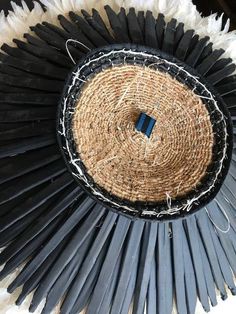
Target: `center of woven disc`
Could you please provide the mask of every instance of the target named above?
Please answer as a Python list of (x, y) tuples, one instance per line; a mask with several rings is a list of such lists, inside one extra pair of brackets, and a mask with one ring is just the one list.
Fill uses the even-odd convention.
[[(212, 149), (214, 141), (212, 125), (209, 114), (201, 98), (186, 86), (175, 79), (167, 73), (145, 67), (133, 65), (123, 65), (106, 69), (95, 75), (83, 86), (82, 92), (76, 104), (73, 119), (72, 128), (76, 149), (89, 175), (97, 185), (113, 195), (131, 201), (146, 201), (150, 202), (165, 201), (169, 197), (174, 198), (184, 196), (198, 186), (205, 175), (212, 160)], [(141, 112), (155, 120), (155, 125), (149, 137), (137, 130), (136, 126)]]

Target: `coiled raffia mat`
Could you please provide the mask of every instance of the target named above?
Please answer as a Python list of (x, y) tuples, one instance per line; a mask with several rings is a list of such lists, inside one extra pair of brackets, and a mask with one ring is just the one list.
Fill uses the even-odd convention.
[[(123, 65), (107, 69), (94, 76), (90, 81), (85, 84), (76, 105), (73, 122), (73, 134), (77, 149), (89, 175), (93, 178), (94, 182), (111, 194), (130, 201), (148, 201), (152, 202), (166, 200), (168, 195), (172, 197), (182, 196), (191, 191), (201, 182), (212, 159), (213, 131), (209, 113), (201, 99), (186, 86), (173, 78), (167, 73), (145, 67), (133, 65)], [(141, 111), (157, 120), (150, 138), (134, 128)]]

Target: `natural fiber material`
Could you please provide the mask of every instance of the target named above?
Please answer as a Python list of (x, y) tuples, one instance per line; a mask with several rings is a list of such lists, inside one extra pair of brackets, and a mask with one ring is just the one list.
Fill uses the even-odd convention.
[[(209, 114), (200, 97), (168, 74), (145, 67), (127, 65), (108, 69), (95, 76), (90, 82), (85, 85), (81, 96), (78, 101), (75, 112), (73, 130), (78, 152), (89, 174), (99, 186), (118, 197), (132, 201), (164, 201), (169, 196), (173, 198), (184, 195), (194, 189), (204, 176), (212, 159), (213, 133)], [(156, 119), (156, 124), (150, 139), (143, 134), (135, 130), (135, 124), (142, 111)]]
[[(229, 121), (229, 114), (221, 98), (214, 96), (215, 90), (208, 87), (203, 78), (189, 67), (159, 50), (142, 46), (121, 44), (105, 47), (93, 51), (78, 63), (68, 78), (59, 109), (58, 122), (58, 138), (60, 146), (68, 167), (77, 182), (95, 199), (102, 201), (104, 205), (130, 216), (151, 219), (169, 219), (187, 215), (200, 209), (212, 200), (218, 192), (226, 176), (231, 158), (232, 142), (232, 130)], [(212, 153), (208, 166), (199, 174), (198, 182), (191, 181), (194, 174), (194, 169), (189, 170), (185, 193), (180, 190), (183, 183), (180, 179), (181, 167), (183, 168), (182, 153), (176, 155), (176, 159), (180, 160), (180, 170), (175, 170), (178, 184), (172, 183), (171, 171), (176, 163), (166, 162), (170, 169), (163, 170), (157, 174), (160, 169), (152, 168), (147, 178), (140, 166), (140, 159), (137, 160), (132, 174), (131, 160), (132, 154), (125, 149), (127, 155), (125, 160), (129, 159), (121, 175), (126, 177), (121, 179), (119, 171), (123, 163), (116, 163), (117, 152), (110, 155), (111, 151), (104, 146), (105, 153), (101, 156), (97, 156), (92, 160), (98, 164), (94, 167), (91, 162), (90, 168), (95, 172), (89, 174), (87, 168), (75, 142), (74, 128), (74, 118), (78, 100), (83, 96), (84, 86), (90, 82), (95, 76), (109, 68), (124, 67), (129, 65), (165, 73), (185, 86), (187, 90), (192, 91), (208, 113), (212, 127), (211, 134), (214, 138), (210, 141)], [(136, 103), (140, 83), (135, 73), (122, 92), (120, 88), (127, 80), (123, 73), (116, 91), (112, 86), (116, 80), (111, 78), (110, 84), (104, 83), (112, 90), (111, 94), (117, 95), (117, 99), (109, 99), (109, 106), (114, 106), (116, 111), (116, 106), (129, 95), (129, 85), (133, 93), (128, 100)], [(113, 168), (102, 172), (110, 171), (115, 183), (105, 187), (104, 182), (109, 182), (105, 175), (101, 175), (97, 181), (93, 177), (103, 165), (102, 162), (108, 158), (108, 165), (113, 164)], [(157, 85), (153, 85), (154, 78), (147, 85), (152, 92), (153, 97), (156, 97), (156, 92), (163, 85), (163, 98), (167, 97), (173, 90), (169, 83), (165, 86), (157, 79)], [(154, 196), (150, 196), (142, 199), (137, 197), (145, 185), (148, 192), (151, 181), (155, 181), (155, 175), (158, 180), (152, 184)], [(96, 95), (96, 102), (91, 96), (87, 101), (86, 106), (92, 106), (93, 116), (100, 109), (101, 105)], [(137, 119), (142, 111), (152, 117), (152, 115), (145, 111), (153, 100), (150, 98), (148, 102), (141, 100), (144, 104), (143, 111), (137, 110), (136, 121), (131, 122), (134, 129)], [(90, 142), (86, 139), (88, 159), (92, 158), (90, 153), (94, 150), (94, 139), (92, 135)], [(97, 87), (88, 93), (94, 94), (102, 89), (103, 84), (102, 79)], [(171, 121), (175, 121), (177, 112), (169, 110), (167, 115), (172, 116)], [(185, 118), (181, 117), (179, 121), (178, 130), (182, 130), (182, 125)], [(119, 197), (115, 188), (121, 189), (119, 185), (124, 186)], [(160, 179), (163, 175), (163, 181), (171, 183), (163, 187)], [(101, 103), (108, 102), (104, 91)], [(111, 122), (111, 118), (107, 116), (107, 112), (103, 111), (103, 116)], [(199, 119), (196, 120), (195, 131), (199, 130)], [(83, 121), (90, 119), (90, 129), (93, 120), (85, 115)], [(120, 154), (122, 145), (117, 145), (115, 148)], [(137, 187), (138, 191), (132, 195), (132, 188)], [(195, 146), (190, 147), (197, 151), (198, 141)], [(176, 97), (175, 92), (171, 99), (173, 103)], [(166, 150), (165, 146), (159, 154), (156, 158)], [(78, 132), (83, 132), (81, 123)], [(149, 160), (152, 165), (157, 159)], [(149, 91), (144, 89), (144, 94), (148, 95)], [(187, 192), (188, 182), (192, 184)], [(179, 136), (175, 134), (174, 143)], [(154, 105), (159, 101), (154, 98)], [(105, 143), (99, 147), (100, 152)], [(136, 179), (138, 174), (137, 169), (141, 178)], [(166, 153), (169, 157), (169, 146)], [(198, 114), (191, 116), (196, 119)], [(113, 112), (113, 122), (116, 117)], [(174, 191), (168, 190), (174, 186)], [(107, 145), (114, 149), (114, 145)], [(101, 177), (102, 183), (98, 184)], [(99, 133), (103, 132), (99, 127)], [(167, 176), (171, 178), (168, 182)], [(108, 141), (112, 141), (110, 136)], [(94, 155), (98, 155), (96, 150)], [(126, 138), (130, 136), (125, 134)], [(107, 133), (111, 132), (107, 129)], [(200, 143), (200, 151), (202, 147)]]
[[(49, 9), (46, 14), (52, 15), (52, 24), (45, 23), (36, 25), (32, 28), (32, 36), (26, 33), (24, 42), (15, 40), (17, 47), (2, 46), (5, 54), (1, 54), (0, 85), (0, 144), (1, 183), (0, 204), (0, 265), (4, 266), (0, 273), (0, 280), (7, 279), (0, 284), (7, 299), (6, 286), (14, 298), (2, 300), (0, 314), (15, 313), (15, 308), (7, 308), (8, 304), (16, 301), (20, 311), (30, 305), (30, 312), (34, 311), (41, 302), (39, 309), (42, 314), (52, 313), (59, 304), (61, 314), (79, 314), (86, 308), (86, 314), (145, 314), (171, 314), (174, 306), (179, 314), (194, 314), (198, 298), (206, 312), (217, 304), (216, 291), (220, 293), (222, 299), (226, 300), (228, 292), (225, 287), (229, 287), (232, 294), (236, 294), (234, 275), (236, 271), (236, 225), (235, 220), (236, 196), (236, 137), (235, 76), (230, 76), (236, 68), (228, 59), (220, 59), (225, 50), (212, 50), (212, 43), (208, 43), (208, 37), (199, 40), (195, 33), (207, 31), (204, 20), (195, 21), (185, 2), (168, 1), (125, 1), (127, 5), (134, 5), (138, 11), (106, 8), (110, 26), (108, 31), (107, 19), (103, 19), (103, 12), (92, 10), (91, 1), (67, 0), (43, 0)], [(111, 66), (117, 66), (118, 62), (124, 64), (149, 66), (153, 69), (167, 72), (194, 91), (202, 100), (210, 114), (214, 136), (213, 162), (207, 184), (187, 198), (184, 204), (168, 199), (167, 207), (143, 207), (139, 204), (122, 203), (95, 189), (92, 181), (80, 176), (84, 170), (74, 149), (74, 142), (71, 133), (74, 108), (84, 84), (96, 74)], [(21, 19), (21, 10), (17, 9), (14, 15), (0, 22), (1, 30), (8, 38), (13, 25), (17, 35), (23, 34), (29, 22), (27, 15)], [(221, 22), (210, 19), (212, 29), (216, 35), (220, 47), (227, 49), (227, 41), (232, 35), (219, 36)], [(57, 106), (67, 77), (65, 93), (60, 99), (61, 112), (57, 114)], [(78, 44), (69, 46), (70, 56), (66, 48), (67, 39), (74, 39)], [(154, 17), (158, 11), (155, 2), (167, 16)], [(153, 12), (138, 12), (139, 8), (153, 8)], [(87, 8), (91, 14), (82, 10), (83, 17), (77, 15), (80, 8)], [(150, 59), (147, 53), (151, 47), (155, 49)], [(46, 16), (39, 17), (34, 10), (34, 18), (38, 21)], [(110, 47), (114, 43), (120, 43), (119, 48)], [(63, 14), (55, 22), (57, 12)], [(177, 22), (181, 21), (183, 16), (186, 25)], [(69, 76), (74, 63), (78, 63)], [(192, 24), (194, 30), (186, 31)], [(181, 211), (179, 205), (187, 205)], [(127, 43), (136, 46), (127, 48)], [(172, 209), (178, 211), (174, 217)], [(99, 6), (104, 2), (96, 1)], [(56, 130), (55, 118), (58, 117)], [(61, 30), (54, 25), (61, 25)], [(67, 15), (69, 9), (74, 11)], [(225, 106), (229, 108), (232, 118)]]

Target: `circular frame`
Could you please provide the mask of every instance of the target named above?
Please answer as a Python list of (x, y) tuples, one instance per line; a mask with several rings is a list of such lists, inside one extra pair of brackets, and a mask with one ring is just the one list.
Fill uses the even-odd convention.
[[(68, 168), (75, 179), (86, 192), (93, 198), (102, 203), (107, 207), (115, 211), (129, 216), (155, 220), (169, 220), (174, 218), (183, 217), (198, 210), (211, 201), (217, 194), (228, 172), (232, 154), (233, 140), (233, 133), (230, 115), (222, 99), (212, 86), (194, 70), (182, 62), (158, 50), (137, 45), (129, 45), (113, 45), (94, 50), (78, 63), (68, 77), (59, 106), (57, 127), (59, 144)], [(154, 69), (168, 73), (182, 83), (186, 85), (200, 97), (208, 110), (212, 124), (214, 136), (213, 155), (213, 160), (200, 186), (183, 197), (176, 198), (171, 200), (167, 199), (166, 202), (132, 202), (112, 195), (94, 182), (93, 178), (89, 176), (83, 163), (76, 149), (73, 138), (72, 127), (72, 121), (75, 104), (84, 85), (87, 81), (101, 71), (110, 67), (118, 66), (123, 64), (130, 64), (140, 66), (147, 66)]]

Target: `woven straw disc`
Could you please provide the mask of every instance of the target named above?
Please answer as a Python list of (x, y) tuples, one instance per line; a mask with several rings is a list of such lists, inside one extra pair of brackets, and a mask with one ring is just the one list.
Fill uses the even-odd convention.
[[(96, 75), (85, 84), (76, 105), (73, 121), (73, 134), (77, 150), (86, 168), (87, 172), (93, 179), (95, 183), (113, 195), (129, 201), (145, 201), (154, 202), (165, 201), (168, 195), (172, 198), (183, 196), (194, 189), (203, 178), (212, 159), (213, 132), (209, 114), (201, 99), (186, 86), (179, 82), (168, 74), (146, 67), (131, 65), (124, 65), (110, 68), (103, 71)], [(157, 120), (150, 138), (135, 129), (135, 125), (142, 111)]]

